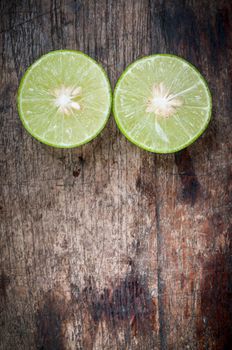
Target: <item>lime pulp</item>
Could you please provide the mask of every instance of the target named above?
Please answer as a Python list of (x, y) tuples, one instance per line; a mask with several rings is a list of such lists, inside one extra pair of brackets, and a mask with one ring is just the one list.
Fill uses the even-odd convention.
[(108, 119), (111, 108), (111, 90), (109, 81), (106, 74), (101, 66), (91, 58), (83, 53), (78, 51), (68, 50), (57, 50), (44, 55), (29, 67), (21, 81), (18, 93), (18, 111), (22, 122), (27, 131), (33, 136), (40, 141), (51, 146), (65, 148), (76, 147), (88, 142), (98, 135), (105, 125)]
[(161, 54), (157, 54), (142, 58), (129, 65), (117, 82), (114, 93), (113, 104), (113, 111), (116, 122), (120, 130), (131, 142), (144, 149), (152, 152), (161, 153), (170, 153), (178, 151), (186, 147), (195, 141), (203, 132), (206, 128), (211, 118), (211, 95), (205, 80), (196, 68), (188, 62), (178, 56)]

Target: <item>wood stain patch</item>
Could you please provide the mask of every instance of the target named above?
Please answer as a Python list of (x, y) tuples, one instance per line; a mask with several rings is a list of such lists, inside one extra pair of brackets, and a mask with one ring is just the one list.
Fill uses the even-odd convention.
[[(7, 310), (7, 305), (8, 301), (7, 294), (7, 290), (10, 283), (10, 279), (2, 269), (2, 271), (0, 275), (0, 316), (3, 314), (4, 310)], [(5, 324), (3, 323), (5, 322), (0, 319), (0, 334), (1, 332), (1, 325)], [(0, 338), (0, 348), (1, 346), (1, 336)]]
[(124, 322), (127, 326), (132, 327), (135, 335), (140, 333), (142, 334), (149, 333), (154, 327), (153, 321), (155, 312), (151, 297), (148, 290), (147, 282), (142, 276), (136, 275), (127, 275), (114, 289), (106, 288), (99, 294), (94, 287), (90, 278), (89, 284), (83, 291), (83, 297), (87, 305), (92, 318), (96, 323), (105, 320), (109, 327), (117, 327), (120, 323)]
[(193, 206), (195, 203), (200, 190), (200, 184), (195, 173), (195, 171), (191, 157), (188, 151), (184, 150), (180, 152), (175, 154), (175, 162), (177, 166), (179, 175), (181, 180), (182, 186), (181, 200), (184, 202), (191, 204)]
[(138, 274), (129, 274), (113, 288), (104, 288), (101, 293), (97, 290), (93, 279), (89, 278), (87, 285), (82, 292), (82, 299), (85, 306), (85, 321), (88, 325), (84, 325), (84, 329), (89, 331), (85, 331), (84, 338), (84, 342), (85, 346), (90, 346), (91, 342), (95, 339), (100, 323), (105, 323), (111, 335), (115, 340), (117, 342), (119, 338), (119, 334), (123, 333), (124, 341), (129, 347), (133, 339), (131, 338), (149, 335), (157, 328), (156, 321), (156, 308), (149, 291), (147, 281), (145, 277)]
[(60, 299), (53, 291), (49, 291), (44, 297), (43, 303), (38, 310), (36, 314), (37, 340), (37, 345), (39, 350), (64, 350), (65, 346), (62, 331), (62, 324), (67, 317), (66, 303), (65, 299)]
[(0, 276), (0, 297), (1, 297), (5, 300), (6, 300), (7, 294), (7, 289), (10, 282), (10, 278), (6, 275), (4, 271), (3, 270)]
[(142, 164), (139, 170), (139, 173), (136, 179), (135, 186), (136, 190), (149, 201), (147, 202), (152, 205), (155, 202), (156, 198), (156, 192), (157, 192), (155, 179), (156, 169), (155, 158), (150, 159), (146, 157), (142, 157)]
[(80, 169), (76, 169), (78, 170), (73, 170), (73, 175), (74, 177), (78, 177), (80, 174)]

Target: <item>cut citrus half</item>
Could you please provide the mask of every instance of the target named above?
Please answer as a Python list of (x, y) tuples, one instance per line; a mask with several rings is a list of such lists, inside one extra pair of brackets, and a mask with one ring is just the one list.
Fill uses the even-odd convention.
[(24, 126), (30, 134), (40, 141), (51, 146), (65, 148), (69, 148), (79, 146), (86, 143), (96, 137), (106, 124), (111, 110), (111, 90), (109, 81), (102, 67), (90, 57), (78, 51), (66, 50), (57, 50), (49, 53), (41, 57), (31, 66), (28, 69), (21, 81), (18, 93), (18, 109), (20, 117)]
[(133, 143), (142, 148), (149, 151), (159, 153), (170, 153), (178, 151), (186, 147), (192, 143), (201, 135), (208, 125), (211, 115), (211, 95), (204, 79), (195, 67), (183, 59), (174, 55), (158, 54), (142, 58), (132, 63), (124, 72), (117, 83), (114, 94), (113, 109), (114, 116), (117, 124), (122, 133)]

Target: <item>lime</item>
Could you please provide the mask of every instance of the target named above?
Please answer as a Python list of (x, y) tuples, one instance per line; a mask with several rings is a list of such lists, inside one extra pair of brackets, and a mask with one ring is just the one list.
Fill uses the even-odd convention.
[(109, 81), (102, 67), (90, 57), (78, 51), (66, 50), (58, 50), (46, 54), (40, 58), (31, 66), (28, 69), (21, 81), (18, 93), (18, 111), (21, 119), (24, 126), (30, 134), (40, 141), (51, 146), (65, 148), (75, 147), (86, 143), (96, 137), (106, 124), (111, 110), (111, 90)]
[(211, 95), (204, 79), (195, 67), (183, 59), (173, 55), (158, 54), (142, 58), (129, 65), (118, 81), (114, 93), (113, 110), (115, 119), (118, 126), (121, 131), (131, 142), (144, 149), (152, 152), (161, 153), (172, 153), (187, 147), (201, 135), (208, 125), (211, 115)]

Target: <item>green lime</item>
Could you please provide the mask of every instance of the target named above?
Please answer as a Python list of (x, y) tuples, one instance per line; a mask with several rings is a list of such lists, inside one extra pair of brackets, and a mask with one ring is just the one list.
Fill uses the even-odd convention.
[(171, 153), (183, 149), (195, 141), (203, 132), (206, 128), (211, 117), (211, 95), (204, 79), (196, 68), (182, 58), (172, 55), (157, 54), (142, 58), (132, 63), (124, 72), (117, 83), (114, 94), (113, 109), (115, 119), (118, 126), (121, 131), (131, 142), (144, 149), (152, 152), (161, 153)]
[(65, 148), (75, 147), (86, 143), (96, 137), (106, 124), (111, 110), (111, 89), (109, 81), (102, 67), (91, 58), (79, 51), (65, 50), (57, 50), (49, 53), (41, 57), (31, 66), (28, 69), (21, 81), (18, 93), (18, 111), (21, 119), (24, 126), (30, 134), (40, 141), (51, 146)]

